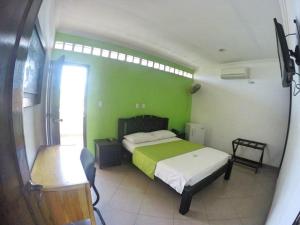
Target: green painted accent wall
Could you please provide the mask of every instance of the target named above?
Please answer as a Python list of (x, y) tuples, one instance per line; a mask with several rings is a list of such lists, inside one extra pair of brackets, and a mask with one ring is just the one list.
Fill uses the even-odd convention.
[[(193, 81), (190, 79), (139, 65), (128, 63), (106, 58), (60, 50), (54, 50), (51, 58), (56, 59), (62, 55), (66, 55), (66, 62), (71, 63), (89, 65), (89, 72), (87, 82), (87, 144), (89, 149), (94, 153), (94, 147), (93, 140), (99, 138), (117, 137), (117, 119), (123, 117), (128, 117), (145, 114), (151, 115), (155, 115), (169, 118), (169, 129), (174, 128), (183, 131), (186, 122), (190, 120), (191, 106), (191, 95), (187, 92), (191, 86)], [(93, 46), (125, 53), (130, 54), (182, 69), (188, 72), (194, 72), (190, 69), (144, 53), (100, 41), (62, 33), (56, 33), (56, 40)], [(147, 105), (144, 109), (135, 107), (136, 103)], [(98, 108), (98, 101), (102, 101), (102, 107)]]

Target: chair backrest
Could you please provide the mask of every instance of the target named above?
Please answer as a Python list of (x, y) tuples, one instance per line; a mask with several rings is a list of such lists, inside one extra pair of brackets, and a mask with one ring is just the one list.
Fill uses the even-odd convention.
[(85, 172), (87, 178), (91, 186), (94, 185), (95, 178), (95, 174), (96, 170), (95, 165), (94, 167), (95, 160), (93, 156), (90, 151), (86, 148), (83, 148), (80, 155), (80, 159)]

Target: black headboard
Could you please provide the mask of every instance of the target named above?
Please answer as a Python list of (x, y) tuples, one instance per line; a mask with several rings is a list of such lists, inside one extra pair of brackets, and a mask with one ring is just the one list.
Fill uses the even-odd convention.
[(121, 141), (125, 135), (134, 133), (139, 132), (149, 132), (157, 130), (161, 130), (168, 129), (168, 118), (163, 118), (151, 115), (140, 115), (142, 116), (137, 116), (129, 118), (120, 118), (118, 121), (118, 140)]

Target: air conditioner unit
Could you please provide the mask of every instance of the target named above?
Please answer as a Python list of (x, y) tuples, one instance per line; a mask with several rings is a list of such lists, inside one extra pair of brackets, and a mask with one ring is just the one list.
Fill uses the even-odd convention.
[(237, 68), (223, 68), (221, 71), (221, 79), (248, 79), (249, 77), (249, 69), (245, 67), (241, 67)]

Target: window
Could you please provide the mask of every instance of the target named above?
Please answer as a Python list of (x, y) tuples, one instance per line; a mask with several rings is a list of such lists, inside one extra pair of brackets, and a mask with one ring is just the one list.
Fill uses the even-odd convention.
[(58, 41), (56, 41), (55, 44), (55, 49), (63, 49), (64, 42)]
[(99, 48), (94, 47), (93, 50), (92, 54), (96, 56), (100, 56), (101, 54), (101, 49)]
[(192, 79), (193, 77), (194, 76), (190, 73), (188, 73), (187, 76), (188, 78)]
[(133, 56), (131, 55), (127, 55), (126, 61), (130, 63), (134, 62), (133, 61)]
[(118, 58), (118, 60), (123, 61), (125, 60), (126, 56), (124, 53), (119, 53)]
[(102, 57), (106, 57), (105, 58), (109, 57), (110, 50), (109, 52), (109, 50), (103, 49), (102, 52)]
[(153, 67), (153, 61), (148, 61), (148, 65), (147, 66), (151, 68)]
[(111, 50), (110, 58), (115, 59), (119, 58), (118, 57), (118, 52), (112, 51)]
[(169, 73), (175, 74), (181, 76), (187, 77), (188, 78), (193, 79), (193, 74), (187, 72), (173, 67), (148, 60), (144, 58), (140, 59), (142, 58), (132, 55), (127, 55), (123, 53), (119, 53), (116, 51), (111, 51), (106, 49), (102, 49), (97, 47), (87, 46), (80, 44), (60, 41), (56, 41), (54, 47), (56, 49), (61, 49), (61, 50), (77, 52), (78, 53), (91, 54), (95, 56), (101, 56), (107, 58), (115, 59), (121, 61), (125, 61), (129, 63), (139, 64), (143, 66), (145, 66)]
[(90, 46), (84, 46), (83, 49), (83, 53), (86, 54), (91, 54), (92, 50), (92, 47)]
[(147, 66), (148, 62), (146, 59), (142, 59), (141, 64), (141, 65), (146, 66)]
[(138, 64), (140, 63), (140, 58), (138, 57), (134, 57), (133, 63)]
[(162, 70), (162, 72), (165, 68), (166, 67), (162, 64), (159, 65), (159, 70)]
[(83, 46), (79, 44), (75, 44), (74, 48), (74, 52), (76, 52), (81, 53), (83, 49)]
[(159, 63), (155, 62), (154, 64), (154, 68), (157, 69), (159, 69)]
[(65, 43), (64, 46), (64, 50), (68, 51), (72, 51), (73, 49), (73, 44), (71, 43)]
[(170, 72), (170, 67), (169, 66), (165, 66), (165, 70), (166, 72)]

